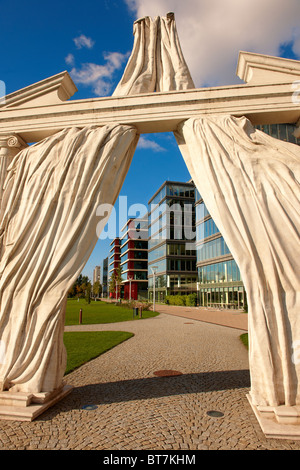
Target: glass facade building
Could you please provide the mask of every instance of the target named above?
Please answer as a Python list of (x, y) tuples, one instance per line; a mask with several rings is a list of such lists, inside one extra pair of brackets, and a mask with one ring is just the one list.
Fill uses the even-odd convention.
[(154, 270), (155, 272), (155, 292), (157, 301), (164, 302), (166, 295), (184, 295), (197, 292), (197, 278), (195, 242), (196, 238), (195, 229), (195, 188), (193, 183), (170, 182), (166, 181), (159, 189), (150, 200), (148, 204), (148, 292), (149, 300), (153, 301), (153, 294)]
[(104, 260), (103, 258), (102, 278), (102, 295), (103, 297), (107, 297), (108, 293), (108, 258), (107, 256)]
[(200, 306), (204, 306), (216, 308), (230, 308), (241, 309), (245, 307), (246, 303), (246, 296), (239, 269), (233, 257), (218, 228), (209, 213), (197, 189), (195, 189), (196, 230), (196, 238), (198, 281), (198, 301)]
[[(111, 248), (110, 249), (109, 261), (108, 270), (108, 292), (109, 290), (109, 285), (113, 272), (116, 273), (118, 268), (119, 268), (120, 262), (120, 240), (117, 236), (110, 244)], [(116, 294), (110, 292), (109, 295), (112, 298), (116, 298)]]
[(295, 137), (294, 134), (296, 127), (294, 124), (267, 124), (265, 125), (259, 125), (255, 126), (257, 129), (262, 131), (271, 136), (280, 140), (292, 143), (299, 145), (300, 143), (300, 139)]
[[(122, 298), (139, 298), (153, 301), (153, 283), (155, 270), (155, 285), (156, 301), (163, 303), (168, 295), (197, 293), (199, 306), (218, 308), (245, 309), (247, 305), (246, 294), (239, 269), (222, 235), (207, 209), (201, 196), (191, 181), (186, 183), (165, 181), (148, 203), (148, 219), (144, 219), (142, 225), (138, 219), (130, 219), (124, 228), (124, 235), (119, 239), (115, 239), (111, 244), (109, 263), (110, 273), (121, 264), (123, 277)], [(300, 140), (294, 136), (295, 125), (291, 124), (256, 125), (256, 128), (278, 139), (300, 145)], [(141, 231), (137, 237), (137, 230)]]

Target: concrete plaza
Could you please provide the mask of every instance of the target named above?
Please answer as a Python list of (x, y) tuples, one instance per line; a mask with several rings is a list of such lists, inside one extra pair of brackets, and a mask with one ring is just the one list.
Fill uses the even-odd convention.
[[(300, 450), (300, 441), (281, 440), (265, 438), (246, 398), (250, 383), (247, 351), (239, 338), (246, 329), (247, 314), (232, 312), (216, 312), (195, 308), (156, 306), (162, 313), (156, 318), (113, 324), (66, 327), (66, 331), (89, 330), (117, 330), (134, 332), (134, 337), (81, 367), (66, 377), (66, 382), (74, 387), (72, 393), (32, 422), (0, 421), (0, 450), (32, 449), (41, 450), (157, 450), (191, 451), (206, 450)], [(164, 376), (162, 371), (177, 371), (178, 375)], [(210, 411), (221, 412), (221, 416), (211, 415)], [(222, 325), (220, 318), (222, 314), (226, 326)]]

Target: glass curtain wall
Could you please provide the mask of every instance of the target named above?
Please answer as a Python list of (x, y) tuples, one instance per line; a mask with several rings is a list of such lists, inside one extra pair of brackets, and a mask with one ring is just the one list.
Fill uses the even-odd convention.
[(198, 299), (199, 305), (211, 308), (240, 309), (246, 308), (246, 296), (239, 269), (231, 254), (229, 249), (213, 219), (211, 217), (198, 191), (196, 189), (195, 194), (196, 220), (196, 237), (198, 281)]
[(148, 288), (149, 300), (153, 301), (153, 270), (155, 266), (155, 286), (156, 300), (163, 303), (167, 295), (186, 295), (197, 291), (197, 276), (195, 243), (196, 239), (195, 224), (195, 188), (193, 183), (165, 182), (149, 202), (148, 207)]

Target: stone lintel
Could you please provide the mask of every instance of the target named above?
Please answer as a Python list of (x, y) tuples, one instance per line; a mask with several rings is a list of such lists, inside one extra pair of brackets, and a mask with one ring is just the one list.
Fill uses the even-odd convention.
[(64, 103), (23, 108), (0, 108), (0, 128), (2, 133), (9, 133), (14, 132), (21, 136), (26, 142), (36, 142), (65, 128), (72, 127), (98, 126), (115, 123), (135, 126), (139, 133), (174, 132), (181, 121), (203, 114), (229, 114), (237, 117), (246, 116), (254, 125), (259, 124), (296, 123), (300, 117), (300, 104), (292, 100), (294, 91), (290, 82), (283, 84), (249, 85), (239, 85), (224, 87), (205, 88), (163, 93), (155, 93), (115, 97), (68, 101)]
[(0, 125), (1, 133), (16, 133), (27, 142), (36, 142), (65, 128), (72, 127), (98, 126), (115, 123), (135, 126), (139, 133), (174, 132), (181, 121), (202, 114), (229, 114), (237, 117), (246, 116), (254, 125), (265, 124), (296, 123), (300, 117), (300, 61), (240, 51), (236, 73), (246, 84), (134, 95), (105, 97), (92, 99), (67, 101), (77, 90), (69, 74), (65, 71), (10, 94), (5, 97), (5, 102), (0, 105)]

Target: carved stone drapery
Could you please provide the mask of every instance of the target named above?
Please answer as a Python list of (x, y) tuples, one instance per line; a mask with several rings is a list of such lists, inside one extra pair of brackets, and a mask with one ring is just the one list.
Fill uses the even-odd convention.
[(19, 135), (13, 134), (6, 135), (4, 134), (0, 135), (0, 208), (1, 206), (2, 196), (5, 177), (9, 166), (13, 159), (20, 151), (29, 145), (21, 139)]

